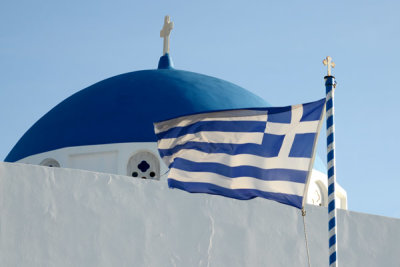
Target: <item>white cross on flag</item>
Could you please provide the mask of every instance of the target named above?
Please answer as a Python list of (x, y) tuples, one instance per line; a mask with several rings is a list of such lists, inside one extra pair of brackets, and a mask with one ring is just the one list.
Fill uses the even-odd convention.
[(158, 141), (159, 152), (164, 162), (169, 166), (168, 183), (170, 188), (178, 188), (193, 193), (203, 193), (214, 194), (244, 200), (261, 197), (273, 200), (300, 208), (304, 205), (303, 200), (313, 163), (317, 138), (322, 122), (325, 98), (315, 102), (285, 107), (273, 107), (222, 111), (185, 116), (155, 123), (155, 131)]

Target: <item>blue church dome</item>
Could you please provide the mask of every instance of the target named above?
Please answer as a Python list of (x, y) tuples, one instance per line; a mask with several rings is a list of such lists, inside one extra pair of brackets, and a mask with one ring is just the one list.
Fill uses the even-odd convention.
[(264, 107), (268, 105), (262, 98), (232, 83), (212, 77), (187, 71), (172, 69), (170, 59), (167, 55), (160, 58), (159, 69), (132, 72), (115, 76), (99, 82), (82, 90), (67, 98), (52, 109), (34, 124), (22, 137), (7, 156), (5, 161), (14, 162), (32, 155), (57, 149), (76, 146), (134, 142), (155, 142), (156, 138), (153, 130), (153, 122), (164, 120), (183, 115), (208, 111), (254, 107)]

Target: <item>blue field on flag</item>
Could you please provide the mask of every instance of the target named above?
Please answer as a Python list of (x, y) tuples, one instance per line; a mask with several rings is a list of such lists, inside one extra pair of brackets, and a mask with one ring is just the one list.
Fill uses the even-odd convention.
[(154, 123), (160, 155), (170, 169), (168, 176), (169, 187), (181, 189), (193, 193), (203, 193), (214, 194), (244, 200), (260, 197), (301, 208), (307, 183), (309, 179), (315, 153), (316, 141), (321, 124), (325, 102), (325, 98), (318, 101), (294, 106), (232, 110), (189, 115), (160, 122)]

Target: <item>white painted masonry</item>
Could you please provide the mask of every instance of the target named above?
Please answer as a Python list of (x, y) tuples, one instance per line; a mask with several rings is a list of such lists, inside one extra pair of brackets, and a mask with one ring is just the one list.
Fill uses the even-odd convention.
[[(43, 162), (49, 159), (53, 159), (57, 161), (62, 168), (69, 168), (123, 175), (131, 175), (131, 168), (128, 169), (129, 161), (134, 154), (138, 152), (149, 152), (153, 154), (159, 162), (160, 169), (159, 173), (162, 175), (168, 171), (167, 167), (160, 157), (157, 148), (157, 143), (153, 142), (138, 142), (134, 143), (121, 143), (100, 145), (69, 147), (42, 153), (27, 157), (18, 161), (18, 163), (25, 163), (39, 165)], [(319, 205), (327, 207), (327, 175), (315, 169), (312, 172), (311, 179), (307, 194), (306, 201), (307, 204)], [(337, 200), (337, 207), (347, 210), (347, 193), (341, 186), (337, 184), (336, 194)], [(159, 178), (158, 173), (156, 179)]]
[[(178, 190), (168, 189), (164, 176), (160, 181), (136, 179), (132, 177), (61, 168), (54, 168), (18, 163), (0, 163), (0, 266), (88, 266), (161, 266), (208, 266), (212, 267), (259, 266), (307, 266), (307, 261), (301, 212), (295, 208), (259, 198), (243, 201), (205, 194), (191, 194)], [(379, 266), (391, 267), (400, 266), (399, 250), (400, 230), (400, 220), (396, 219), (338, 210), (338, 222), (339, 262), (345, 267), (360, 266), (366, 267)], [(328, 266), (327, 225), (327, 208), (308, 205), (306, 219), (312, 266)]]

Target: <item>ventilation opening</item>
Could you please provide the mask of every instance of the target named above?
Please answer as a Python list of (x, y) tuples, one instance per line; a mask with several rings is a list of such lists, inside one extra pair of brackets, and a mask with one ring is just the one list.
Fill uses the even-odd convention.
[(56, 160), (51, 158), (48, 158), (44, 160), (40, 163), (41, 166), (54, 167), (60, 167), (60, 163)]
[(142, 151), (135, 154), (129, 159), (127, 169), (127, 175), (137, 178), (146, 179), (150, 179), (159, 180), (160, 176), (160, 164), (158, 159), (152, 152)]

